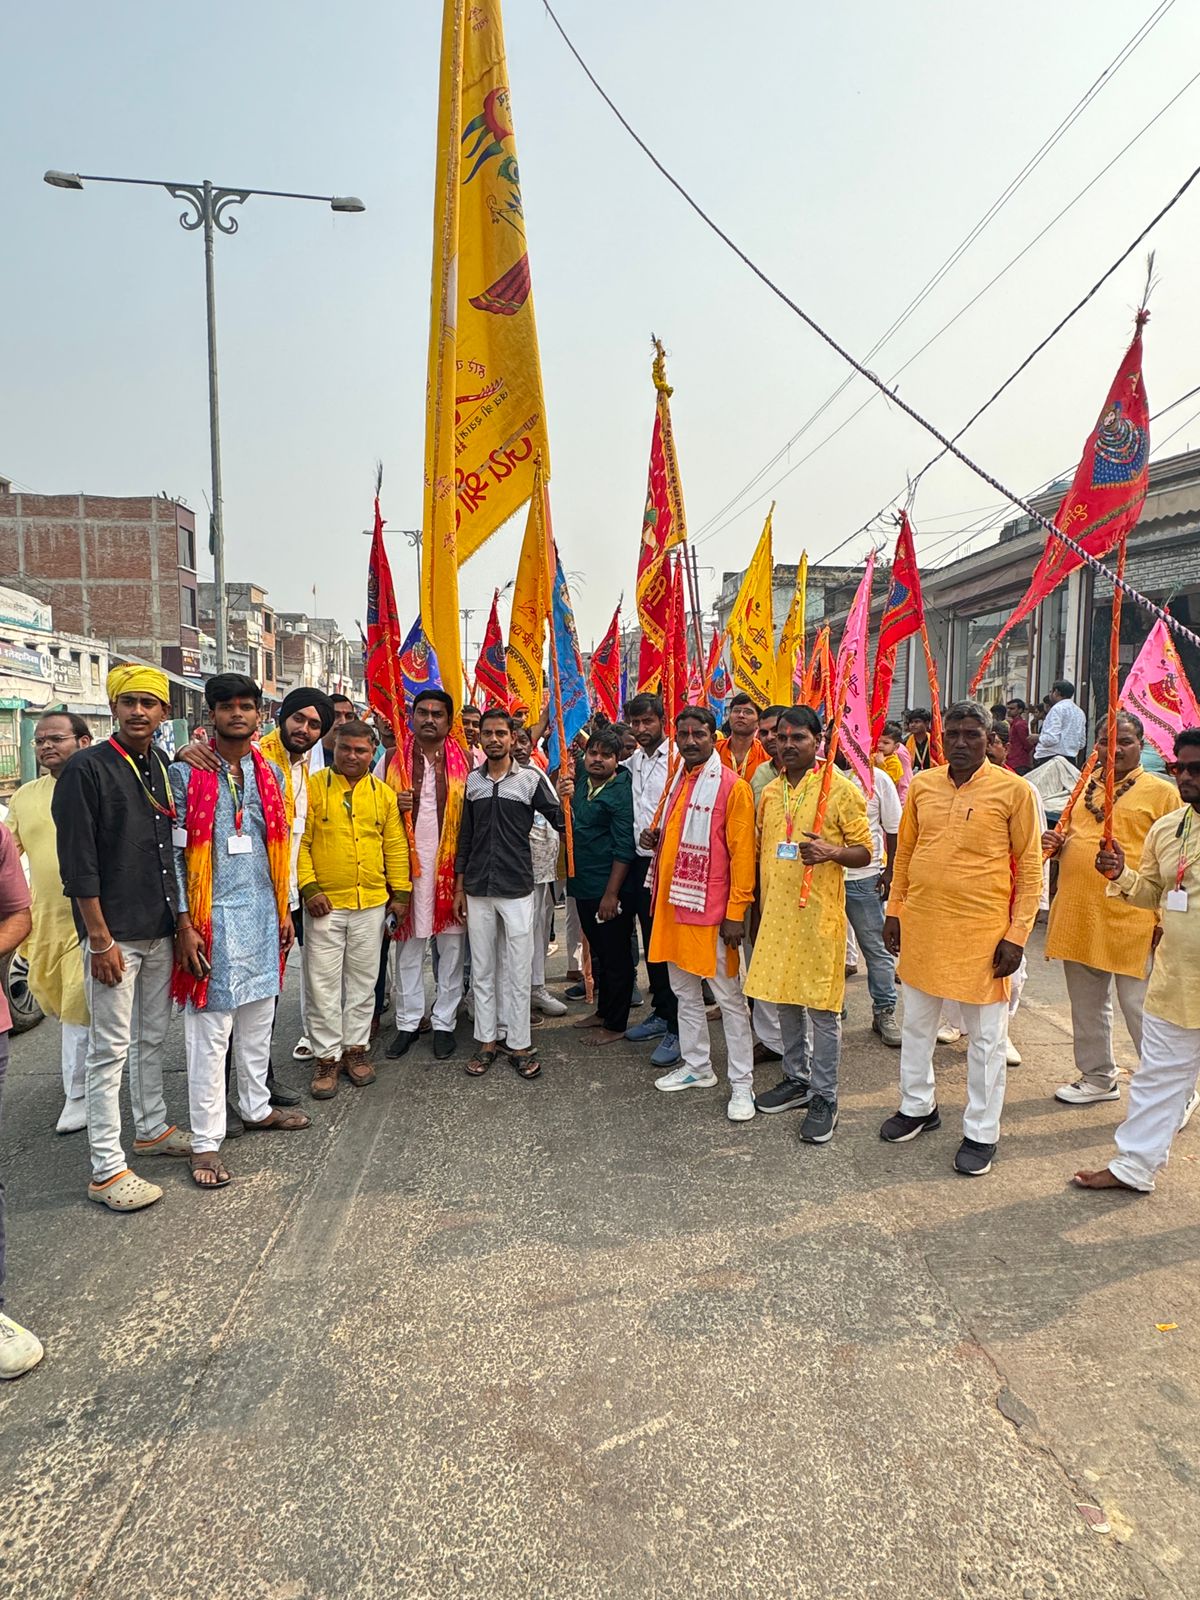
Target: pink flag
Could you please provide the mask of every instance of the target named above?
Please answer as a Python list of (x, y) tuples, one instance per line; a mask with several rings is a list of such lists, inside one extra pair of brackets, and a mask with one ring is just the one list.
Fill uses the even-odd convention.
[(1174, 759), (1174, 736), (1183, 729), (1200, 726), (1200, 705), (1186, 677), (1174, 644), (1164, 623), (1157, 620), (1132, 666), (1119, 697), (1119, 707), (1137, 714), (1144, 726), (1146, 738), (1169, 761)]
[(871, 757), (870, 684), (868, 669), (868, 628), (875, 554), (871, 551), (849, 614), (839, 648), (835, 680), (844, 696), (840, 735), (840, 748), (868, 796), (873, 795), (874, 783)]

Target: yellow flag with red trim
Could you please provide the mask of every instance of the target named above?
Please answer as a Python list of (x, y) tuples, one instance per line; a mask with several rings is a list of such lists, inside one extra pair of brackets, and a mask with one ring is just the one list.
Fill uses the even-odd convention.
[(461, 705), (462, 691), (458, 626), (458, 567), (531, 497), (535, 458), (541, 453), (544, 475), (549, 476), (545, 412), (500, 4), (498, 0), (444, 0), (435, 183), (434, 243), (427, 395), (422, 580), (422, 622), (439, 660), (445, 687)]

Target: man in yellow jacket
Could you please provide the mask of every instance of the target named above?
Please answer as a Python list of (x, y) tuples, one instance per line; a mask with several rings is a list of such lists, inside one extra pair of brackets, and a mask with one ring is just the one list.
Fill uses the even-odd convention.
[(314, 1098), (333, 1098), (342, 1070), (356, 1088), (373, 1083), (375, 1075), (367, 1053), (385, 914), (390, 911), (398, 921), (406, 914), (411, 891), (408, 848), (393, 789), (369, 773), (375, 752), (374, 737), (363, 723), (351, 719), (336, 727), (332, 764), (308, 778), (308, 809), (298, 860), (298, 886), (307, 917), (305, 974), (308, 1032), (315, 1058), (311, 1091)]

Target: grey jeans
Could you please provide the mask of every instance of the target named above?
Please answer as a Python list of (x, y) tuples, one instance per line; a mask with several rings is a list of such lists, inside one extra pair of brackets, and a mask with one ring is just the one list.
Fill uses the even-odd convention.
[(1105, 972), (1077, 962), (1063, 961), (1064, 973), (1072, 1014), (1074, 1061), (1083, 1081), (1096, 1088), (1110, 1089), (1116, 1086), (1118, 1071), (1113, 1052), (1114, 989), (1133, 1045), (1140, 1058), (1142, 1046), (1142, 1012), (1149, 979)]
[[(783, 1068), (785, 1076), (792, 1081), (810, 1081), (814, 1093), (833, 1103), (837, 1101), (841, 1037), (840, 1013), (794, 1005), (778, 1004), (778, 1013), (783, 1044)], [(810, 1047), (809, 1027), (813, 1033)]]
[(93, 979), (90, 958), (85, 957), (85, 985), (91, 1020), (85, 1072), (89, 1143), (94, 1182), (99, 1183), (120, 1173), (127, 1166), (121, 1144), (120, 1087), (127, 1063), (136, 1138), (153, 1140), (168, 1130), (163, 1089), (163, 1063), (171, 1006), (169, 988), (174, 960), (172, 939), (165, 937), (153, 940), (119, 941), (125, 969), (120, 983), (111, 987)]

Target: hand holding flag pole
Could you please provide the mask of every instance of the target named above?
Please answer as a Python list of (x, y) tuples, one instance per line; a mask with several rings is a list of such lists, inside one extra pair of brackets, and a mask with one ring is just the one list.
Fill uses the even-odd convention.
[[(845, 710), (851, 674), (851, 660), (847, 659), (839, 678), (834, 714), (826, 729), (826, 753), (813, 823), (812, 833), (819, 838), (824, 823), (840, 739), (842, 722)], [(799, 899), (799, 909), (806, 909), (810, 897), (814, 867), (806, 864)]]

